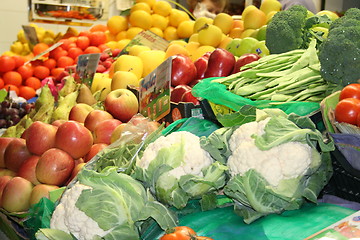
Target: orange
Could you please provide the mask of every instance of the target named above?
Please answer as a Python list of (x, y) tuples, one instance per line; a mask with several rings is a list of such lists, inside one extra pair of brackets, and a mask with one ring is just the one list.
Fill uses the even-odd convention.
[(92, 46), (87, 47), (84, 51), (84, 54), (97, 53), (101, 53), (101, 51), (98, 47)]
[(34, 77), (30, 77), (25, 80), (25, 85), (31, 87), (36, 90), (40, 88), (41, 86), (41, 82), (38, 78)]
[(50, 57), (56, 60), (56, 61), (62, 56), (67, 56), (68, 54), (68, 52), (62, 48), (60, 47), (57, 48), (50, 52)]
[(236, 28), (232, 28), (229, 33), (229, 37), (234, 38), (241, 38), (241, 36), (244, 30), (243, 28), (235, 27)]
[(90, 44), (90, 41), (88, 36), (79, 36), (77, 39), (76, 43), (77, 47), (83, 50), (87, 48)]
[(5, 84), (9, 84), (17, 86), (20, 86), (22, 83), (22, 77), (20, 73), (13, 71), (9, 71), (2, 75)]
[(98, 32), (96, 31), (104, 32), (109, 29), (106, 27), (108, 26), (101, 24), (95, 24), (97, 25), (93, 25), (89, 30), (91, 32)]
[(0, 76), (0, 89), (2, 89), (3, 88), (5, 84), (4, 85), (4, 81)]
[(33, 76), (33, 68), (31, 66), (27, 65), (22, 65), (24, 66), (20, 66), (17, 70), (17, 72), (21, 75), (23, 80), (27, 79), (28, 78)]
[(18, 96), (19, 94), (19, 88), (17, 86), (10, 84), (6, 84), (3, 89), (5, 89), (7, 91), (15, 91)]
[(11, 57), (15, 60), (15, 68), (17, 68), (21, 66), (25, 63), (25, 59), (21, 56), (15, 55)]
[[(50, 47), (46, 44), (44, 43), (40, 43), (36, 44), (33, 48), (33, 51), (32, 51), (35, 56), (41, 53), (42, 53), (48, 49)], [(47, 57), (49, 56), (49, 53), (46, 53), (46, 54), (42, 56)]]
[(98, 46), (102, 44), (106, 43), (106, 35), (105, 33), (100, 31), (95, 31), (97, 32), (92, 32), (89, 37), (90, 42), (90, 46)]
[(36, 96), (36, 94), (35, 89), (32, 88), (28, 86), (22, 86), (20, 87), (19, 88), (19, 96), (25, 98), (27, 100), (32, 98)]
[(42, 80), (50, 75), (50, 71), (47, 67), (43, 66), (37, 66), (34, 68), (34, 72), (33, 75), (41, 80)]
[(61, 73), (66, 70), (63, 68), (55, 68), (51, 70), (51, 76), (55, 77), (55, 78)]
[(3, 55), (4, 56), (0, 56), (0, 72), (6, 72), (14, 70), (16, 66), (16, 62), (13, 58), (9, 56)]
[(43, 62), (43, 66), (44, 66), (50, 69), (50, 70), (54, 68), (55, 68), (57, 63), (55, 59), (50, 58), (48, 59)]
[[(83, 50), (77, 47), (72, 47), (74, 48), (70, 48), (68, 51), (68, 56), (75, 60), (76, 58), (77, 57), (82, 54), (83, 54)], [(51, 69), (53, 68), (48, 68)]]
[(68, 56), (64, 56), (60, 57), (57, 61), (57, 66), (61, 68), (65, 68), (74, 64), (74, 59)]

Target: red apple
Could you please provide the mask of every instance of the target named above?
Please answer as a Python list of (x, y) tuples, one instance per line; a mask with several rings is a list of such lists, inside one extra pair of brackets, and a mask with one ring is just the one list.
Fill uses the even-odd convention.
[(68, 121), (61, 119), (58, 120), (56, 120), (51, 123), (53, 125), (58, 127), (59, 126)]
[(85, 163), (89, 161), (102, 150), (108, 146), (108, 144), (102, 143), (97, 143), (93, 145), (90, 150), (85, 157), (84, 160)]
[(76, 165), (73, 170), (66, 184), (67, 185), (75, 178), (80, 171), (86, 164), (87, 163), (80, 163)]
[(4, 168), (5, 167), (4, 154), (5, 150), (8, 145), (13, 139), (14, 138), (6, 137), (1, 137), (0, 140), (0, 168)]
[(200, 104), (198, 99), (192, 95), (191, 91), (187, 92), (183, 95), (181, 102), (191, 102), (195, 104), (195, 105), (199, 105)]
[(2, 206), (6, 211), (11, 212), (20, 212), (28, 210), (30, 206), (30, 198), (33, 187), (33, 184), (29, 181), (21, 177), (14, 177), (10, 180), (9, 180), (5, 187), (3, 191), (2, 198)]
[(120, 121), (116, 119), (109, 119), (101, 122), (97, 125), (93, 133), (94, 139), (94, 143), (102, 143), (109, 144), (111, 143), (110, 140), (112, 134), (116, 127), (121, 124), (121, 121)]
[(0, 207), (2, 207), (2, 199), (1, 201), (2, 197), (3, 191), (6, 185), (13, 177), (11, 176), (1, 176), (0, 179)]
[(4, 153), (5, 167), (15, 172), (17, 172), (20, 167), (24, 161), (32, 155), (27, 148), (25, 139), (19, 138), (14, 138), (8, 145)]
[(173, 59), (172, 62), (171, 80), (171, 84), (172, 86), (176, 86), (182, 84), (187, 85), (197, 77), (197, 70), (194, 63), (191, 59), (190, 57), (184, 55), (178, 54), (176, 54)]
[(171, 91), (170, 95), (170, 99), (172, 102), (179, 103), (182, 99), (184, 94), (187, 92), (191, 91), (191, 87), (187, 85), (181, 84), (179, 85), (178, 85)]
[(30, 205), (36, 204), (44, 197), (49, 199), (50, 198), (49, 194), (50, 196), (49, 192), (54, 190), (59, 189), (59, 187), (55, 185), (43, 184), (39, 184), (35, 186), (34, 186), (31, 193), (30, 200)]
[(40, 183), (36, 177), (36, 173), (35, 172), (36, 166), (40, 157), (35, 155), (33, 155), (24, 161), (22, 165), (20, 167), (17, 175), (24, 178), (28, 180), (33, 184), (35, 185), (40, 184)]
[(24, 130), (20, 137), (20, 138), (25, 139), (26, 139), (27, 134), (28, 130), (28, 128)]
[(57, 127), (53, 125), (39, 121), (35, 121), (35, 122), (31, 124), (27, 130), (26, 141), (26, 145), (29, 151), (34, 154), (39, 156), (41, 155), (47, 150), (54, 147), (55, 145), (55, 136), (57, 131)]
[(115, 118), (121, 121), (122, 122), (126, 122), (130, 120), (138, 111), (139, 104), (136, 96), (134, 93), (127, 89), (117, 89), (112, 91), (106, 96), (104, 104), (106, 111), (107, 111)]
[(97, 109), (90, 112), (87, 116), (84, 121), (84, 126), (92, 132), (95, 130), (96, 125), (105, 120), (114, 118), (109, 112), (102, 110)]
[(81, 157), (85, 156), (90, 149), (93, 144), (93, 137), (90, 131), (83, 125), (77, 122), (73, 121), (68, 121), (59, 126), (55, 138), (55, 147), (65, 151), (70, 154), (73, 159), (77, 159)]
[(203, 79), (197, 79), (193, 80), (193, 81), (189, 83), (189, 86), (192, 88), (202, 80)]
[(77, 103), (76, 105), (71, 108), (69, 115), (69, 120), (73, 120), (82, 123), (84, 123), (87, 116), (90, 112), (94, 110), (90, 105), (83, 103)]
[(71, 174), (75, 164), (74, 159), (66, 152), (61, 149), (53, 148), (46, 151), (40, 158), (36, 166), (36, 171), (35, 169), (37, 179), (42, 183), (54, 185), (61, 186), (65, 183)]
[(203, 79), (206, 71), (207, 70), (208, 62), (209, 58), (211, 54), (211, 52), (207, 52), (204, 54), (199, 58), (195, 61), (194, 60), (194, 64), (197, 70), (197, 75), (196, 79)]
[(259, 60), (261, 58), (258, 54), (250, 53), (246, 53), (248, 54), (244, 54), (237, 59), (234, 66), (232, 73), (233, 74), (239, 72), (240, 72), (240, 68), (245, 65), (251, 63), (251, 62)]
[(206, 71), (204, 75), (204, 78), (215, 77), (223, 77), (227, 76), (231, 74), (235, 64), (235, 58), (233, 54), (226, 50), (221, 48), (216, 48), (211, 54), (208, 61), (208, 65)]

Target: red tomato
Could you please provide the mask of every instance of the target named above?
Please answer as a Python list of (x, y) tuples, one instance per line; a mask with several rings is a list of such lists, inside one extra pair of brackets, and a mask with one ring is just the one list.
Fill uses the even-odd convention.
[(343, 122), (356, 125), (357, 123), (357, 118), (360, 112), (360, 101), (359, 99), (351, 98), (347, 98), (342, 100), (336, 105), (335, 110), (335, 119), (339, 122)]
[(178, 226), (176, 227), (175, 227), (166, 231), (166, 233), (158, 240), (189, 240), (194, 239), (194, 236), (196, 236), (196, 232), (192, 229), (190, 227), (184, 226)]
[(339, 100), (341, 100), (347, 98), (353, 98), (360, 99), (360, 84), (356, 83), (354, 83), (346, 86), (342, 89), (340, 93)]

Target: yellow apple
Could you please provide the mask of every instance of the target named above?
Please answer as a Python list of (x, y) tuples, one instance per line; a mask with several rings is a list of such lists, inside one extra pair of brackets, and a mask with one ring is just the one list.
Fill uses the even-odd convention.
[(136, 56), (138, 56), (142, 51), (146, 51), (151, 50), (151, 48), (147, 46), (143, 45), (134, 45), (130, 47), (129, 46), (128, 52), (129, 50), (129, 55)]
[(146, 76), (159, 66), (165, 59), (165, 52), (160, 50), (152, 50), (148, 51), (145, 51), (140, 53), (138, 57), (142, 60), (143, 66), (143, 70), (142, 77), (144, 77)]
[(140, 86), (139, 85), (139, 80), (136, 75), (132, 72), (122, 71), (119, 71), (115, 72), (112, 78), (111, 85), (111, 90), (120, 89), (126, 89), (128, 85), (132, 85), (136, 87)]
[(125, 54), (123, 55), (122, 55), (115, 61), (114, 66), (114, 73), (118, 71), (126, 71), (133, 72), (137, 77), (139, 79), (141, 78), (143, 74), (144, 66), (143, 61), (138, 56), (134, 56)]

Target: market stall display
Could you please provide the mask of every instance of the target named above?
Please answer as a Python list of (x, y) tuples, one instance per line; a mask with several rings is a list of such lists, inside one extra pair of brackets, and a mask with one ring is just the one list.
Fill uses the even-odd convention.
[[(280, 236), (268, 228), (282, 225), (282, 239), (302, 239), (351, 214), (353, 210), (317, 202), (325, 194), (330, 193), (349, 199), (334, 190), (334, 183), (342, 173), (336, 169), (339, 155), (348, 160), (359, 146), (347, 142), (346, 124), (351, 124), (352, 129), (358, 129), (359, 113), (354, 113), (350, 122), (341, 118), (341, 101), (351, 101), (358, 110), (357, 94), (344, 96), (346, 92), (354, 92), (358, 75), (358, 64), (359, 44), (357, 40), (360, 9), (349, 9), (342, 17), (334, 16), (328, 10), (312, 15), (302, 5), (281, 11), (277, 0), (264, 0), (259, 9), (252, 5), (245, 8), (240, 21), (225, 13), (216, 14), (213, 19), (205, 17), (194, 18), (186, 9), (175, 9), (166, 1), (137, 1), (127, 12), (128, 16), (112, 16), (105, 24), (95, 24), (88, 30), (78, 32), (73, 28), (57, 35), (31, 24), (39, 41), (35, 45), (23, 37), (25, 31), (20, 33), (12, 48), (0, 57), (1, 113), (7, 121), (0, 138), (0, 204), (2, 214), (9, 224), (3, 230), (21, 238), (40, 239), (171, 239), (172, 231), (185, 228), (188, 239), (231, 239), (237, 236), (275, 239)], [(190, 109), (190, 113), (179, 112), (180, 106)], [(345, 40), (349, 34), (355, 38), (351, 43)]]

